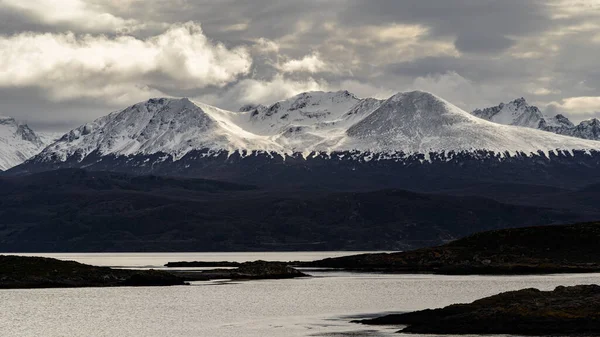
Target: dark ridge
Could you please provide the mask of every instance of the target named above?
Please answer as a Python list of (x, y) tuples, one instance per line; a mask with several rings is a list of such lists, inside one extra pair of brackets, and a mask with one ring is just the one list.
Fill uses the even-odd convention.
[(68, 168), (35, 173), (27, 176), (9, 177), (0, 178), (0, 187), (21, 189), (25, 186), (33, 188), (48, 189), (81, 188), (95, 190), (107, 190), (114, 189), (148, 191), (167, 187), (180, 189), (211, 192), (224, 191), (240, 191), (257, 189), (255, 186), (232, 183), (206, 179), (178, 178), (150, 175), (142, 176), (119, 172), (103, 171), (92, 171), (76, 168)]
[(499, 230), (480, 233), (436, 247), (397, 253), (367, 254), (326, 259), (303, 264), (302, 266), (351, 269), (356, 270), (414, 273), (418, 272), (444, 274), (537, 274), (575, 272), (600, 272), (600, 222), (571, 225), (555, 226), (545, 226)]
[(476, 196), (454, 196), (427, 194), (394, 189), (365, 192), (337, 192), (325, 189), (297, 188), (253, 188), (249, 186), (206, 180), (131, 175), (126, 173), (92, 172), (74, 169), (47, 172), (26, 176), (0, 178), (0, 246), (3, 251), (29, 252), (73, 251), (77, 252), (104, 251), (288, 251), (319, 250), (403, 250), (436, 245), (483, 230), (581, 221), (582, 215), (567, 209), (549, 209), (545, 207), (512, 205)]

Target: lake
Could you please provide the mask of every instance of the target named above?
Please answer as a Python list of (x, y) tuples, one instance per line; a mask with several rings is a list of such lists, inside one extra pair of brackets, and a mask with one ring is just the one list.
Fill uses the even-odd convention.
[[(397, 336), (398, 327), (372, 328), (349, 323), (352, 319), (390, 312), (401, 312), (440, 307), (455, 303), (466, 302), (505, 291), (533, 287), (547, 291), (559, 285), (569, 285), (598, 283), (600, 274), (580, 274), (537, 276), (455, 276), (362, 274), (343, 272), (311, 272), (312, 278), (239, 282), (216, 281), (210, 282), (196, 282), (189, 286), (144, 288), (109, 288), (0, 290), (0, 328), (4, 336), (42, 336), (46, 337), (71, 336), (153, 336), (213, 337), (254, 336), (258, 337), (317, 336)], [(105, 266), (136, 268), (161, 267), (165, 262), (185, 260), (219, 261), (278, 260), (302, 261), (353, 254), (346, 252), (294, 253), (157, 253), (31, 254), (26, 255), (46, 256)]]

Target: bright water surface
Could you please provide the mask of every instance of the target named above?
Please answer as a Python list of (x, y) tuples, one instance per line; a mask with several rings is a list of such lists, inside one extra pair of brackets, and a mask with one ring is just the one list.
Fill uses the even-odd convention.
[[(402, 312), (439, 307), (461, 302), (467, 302), (504, 291), (533, 287), (548, 291), (559, 285), (591, 284), (600, 281), (600, 274), (583, 274), (536, 276), (452, 276), (360, 274), (341, 272), (311, 272), (314, 277), (298, 279), (238, 282), (196, 282), (190, 286), (143, 288), (111, 288), (0, 290), (0, 336), (86, 337), (105, 336), (228, 337), (239, 336), (260, 337), (315, 336), (403, 336), (394, 333), (399, 327), (373, 328), (347, 323), (352, 319), (390, 312)], [(341, 256), (349, 253), (303, 253), (216, 253), (78, 254), (42, 254), (52, 257), (105, 266), (146, 267), (159, 267), (169, 261), (192, 260), (214, 261), (281, 260), (311, 260), (331, 256)]]

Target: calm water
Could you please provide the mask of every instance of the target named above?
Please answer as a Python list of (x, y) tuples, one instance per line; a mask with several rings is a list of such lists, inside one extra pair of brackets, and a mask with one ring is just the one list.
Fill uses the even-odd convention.
[[(393, 275), (318, 272), (313, 278), (269, 281), (195, 283), (190, 286), (155, 288), (111, 288), (12, 290), (0, 290), (0, 335), (5, 336), (111, 336), (207, 336), (211, 337), (254, 336), (266, 337), (307, 336), (392, 336), (397, 327), (374, 329), (348, 323), (351, 319), (386, 312), (401, 312), (445, 306), (456, 302), (467, 302), (503, 291), (532, 287), (548, 290), (560, 285), (569, 285), (598, 283), (600, 274), (501, 277), (467, 276)], [(256, 260), (257, 254), (195, 254), (68, 254), (68, 259), (101, 265), (138, 267), (160, 265), (167, 261), (182, 260)], [(269, 253), (260, 255), (262, 259), (283, 260), (301, 260), (332, 256), (342, 253), (320, 253), (309, 256), (305, 253)]]

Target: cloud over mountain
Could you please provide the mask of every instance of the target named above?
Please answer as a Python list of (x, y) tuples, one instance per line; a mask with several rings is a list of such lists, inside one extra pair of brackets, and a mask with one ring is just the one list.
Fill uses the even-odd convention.
[(549, 1), (383, 0), (376, 3), (362, 0), (309, 0), (300, 2), (269, 0), (246, 1), (136, 0), (66, 0), (59, 2), (44, 0), (0, 0), (0, 64), (7, 72), (0, 74), (0, 113), (25, 119), (35, 126), (52, 124), (63, 130), (96, 116), (102, 111), (156, 96), (189, 96), (231, 108), (252, 100), (271, 101), (309, 90), (337, 90), (352, 84), (356, 95), (382, 97), (394, 92), (416, 89), (434, 91), (468, 110), (525, 95), (543, 110), (566, 114), (575, 121), (599, 115), (597, 109), (581, 103), (597, 96), (600, 80), (596, 59), (600, 51), (600, 6), (596, 0), (557, 0)]

